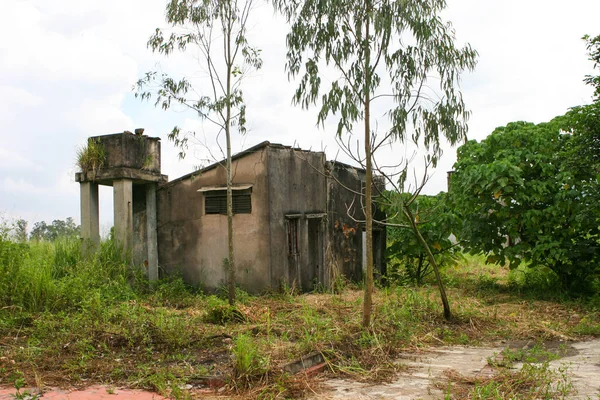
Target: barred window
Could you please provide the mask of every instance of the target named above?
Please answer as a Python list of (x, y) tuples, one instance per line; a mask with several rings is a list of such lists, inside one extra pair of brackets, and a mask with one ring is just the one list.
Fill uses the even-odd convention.
[(298, 232), (299, 218), (289, 218), (287, 221), (288, 256), (295, 256), (299, 254), (298, 239)]
[[(227, 190), (211, 190), (204, 192), (205, 206), (205, 214), (227, 214)], [(251, 199), (251, 194), (252, 188), (241, 190), (232, 190), (233, 210), (233, 214), (248, 214), (252, 212)]]

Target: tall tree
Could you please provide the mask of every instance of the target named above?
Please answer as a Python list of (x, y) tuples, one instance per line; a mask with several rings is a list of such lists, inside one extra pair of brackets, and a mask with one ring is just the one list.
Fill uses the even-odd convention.
[(30, 233), (30, 240), (36, 240), (53, 241), (62, 237), (71, 237), (79, 235), (80, 231), (80, 227), (74, 221), (72, 217), (69, 217), (64, 220), (53, 220), (51, 224), (48, 224), (44, 221), (34, 223), (33, 228)]
[[(250, 46), (247, 40), (246, 31), (248, 20), (254, 0), (171, 0), (166, 7), (166, 19), (175, 30), (168, 35), (158, 28), (147, 44), (155, 52), (167, 56), (176, 50), (185, 51), (194, 46), (202, 55), (201, 63), (210, 81), (210, 88), (195, 88), (187, 78), (176, 80), (164, 73), (150, 72), (138, 81), (136, 95), (145, 100), (156, 94), (155, 105), (167, 110), (175, 103), (194, 111), (200, 118), (213, 124), (218, 130), (217, 137), (224, 132), (226, 145), (225, 167), (227, 175), (228, 256), (225, 263), (228, 274), (228, 295), (230, 304), (235, 304), (235, 267), (233, 231), (232, 160), (231, 131), (235, 125), (241, 135), (245, 133), (246, 109), (241, 88), (243, 77), (253, 70), (261, 68), (262, 63), (259, 50)], [(180, 157), (185, 157), (189, 138), (176, 126), (168, 136), (180, 149)], [(195, 96), (199, 91), (203, 94)]]
[[(600, 69), (600, 35), (593, 37), (588, 36), (590, 35), (586, 35), (582, 38), (586, 43), (586, 47), (588, 51), (589, 60), (593, 62), (594, 66), (594, 69)], [(586, 75), (583, 81), (594, 88), (594, 95), (596, 102), (600, 102), (600, 75)]]
[[(363, 326), (369, 326), (371, 319), (373, 280), (373, 238), (372, 177), (375, 152), (384, 145), (411, 139), (416, 143), (422, 143), (430, 152), (430, 160), (434, 165), (441, 152), (440, 137), (444, 136), (454, 145), (466, 136), (468, 112), (465, 108), (460, 92), (456, 89), (461, 70), (474, 68), (476, 53), (469, 45), (457, 49), (451, 25), (441, 19), (440, 14), (447, 4), (444, 0), (419, 0), (409, 1), (387, 0), (274, 0), (276, 8), (282, 11), (292, 24), (291, 30), (287, 37), (287, 69), (292, 77), (301, 74), (300, 83), (294, 97), (295, 103), (307, 108), (318, 101), (321, 90), (321, 67), (326, 64), (335, 68), (342, 76), (331, 81), (331, 85), (321, 97), (317, 124), (323, 124), (330, 115), (338, 118), (337, 135), (352, 134), (355, 123), (362, 122), (364, 126), (364, 162), (366, 173), (364, 212), (365, 216), (367, 269), (365, 279)], [(372, 121), (379, 127), (380, 117), (387, 118), (389, 126), (378, 139), (372, 127)], [(373, 111), (384, 110), (380, 115), (373, 117)], [(438, 88), (429, 87), (434, 82)]]
[[(598, 183), (600, 168), (597, 156), (588, 151), (589, 137), (576, 122), (585, 122), (590, 105), (575, 112), (558, 117), (547, 123), (539, 124), (516, 122), (498, 128), (481, 142), (470, 141), (460, 148), (452, 177), (451, 193), (462, 223), (462, 229), (457, 233), (464, 242), (465, 248), (474, 253), (486, 253), (488, 262), (502, 265), (509, 261), (511, 268), (515, 268), (525, 261), (532, 267), (545, 266), (554, 271), (567, 292), (584, 292), (591, 289), (592, 277), (598, 274), (598, 262), (600, 255), (600, 210), (598, 206), (600, 192)], [(593, 133), (597, 138), (600, 132)]]
[(14, 227), (13, 225), (15, 239), (20, 242), (24, 242), (27, 241), (27, 228), (28, 222), (23, 219), (19, 219), (14, 222)]
[[(524, 122), (514, 122), (496, 129), (482, 142), (471, 141), (459, 148), (453, 176), (451, 193), (462, 221), (461, 237), (466, 240), (465, 246), (472, 251), (487, 254), (489, 262), (504, 264), (507, 260), (513, 269), (526, 260), (530, 267), (545, 266), (554, 271), (566, 291), (575, 292), (593, 291), (593, 282), (600, 277), (600, 210), (598, 206), (600, 199), (600, 78), (589, 75), (583, 80), (594, 87), (595, 102), (588, 105), (573, 107), (563, 116), (558, 116), (549, 122), (536, 125)], [(590, 59), (597, 69), (600, 65), (600, 36), (593, 38), (585, 36)]]

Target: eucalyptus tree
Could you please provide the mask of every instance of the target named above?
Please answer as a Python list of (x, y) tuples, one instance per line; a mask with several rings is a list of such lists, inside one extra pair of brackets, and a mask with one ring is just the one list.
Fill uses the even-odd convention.
[[(466, 137), (468, 114), (458, 87), (460, 73), (475, 66), (476, 52), (468, 45), (457, 47), (451, 25), (443, 21), (440, 14), (447, 4), (441, 0), (274, 0), (276, 8), (283, 13), (292, 25), (287, 37), (288, 54), (286, 67), (290, 77), (301, 76), (292, 102), (305, 108), (319, 102), (318, 124), (323, 124), (330, 115), (338, 119), (336, 135), (352, 134), (355, 123), (364, 123), (364, 162), (366, 173), (364, 212), (365, 216), (367, 269), (365, 279), (363, 326), (370, 326), (372, 303), (373, 277), (373, 237), (372, 180), (374, 153), (384, 145), (409, 140), (422, 144), (429, 152), (430, 161), (435, 165), (441, 152), (440, 137), (446, 137), (452, 145), (461, 141)], [(321, 95), (322, 71), (324, 64), (334, 69), (339, 75)], [(372, 126), (380, 126), (383, 117), (389, 126), (378, 138), (374, 138)], [(386, 110), (379, 116), (372, 117), (373, 110)]]
[[(212, 124), (217, 128), (217, 138), (224, 133), (226, 145), (225, 166), (227, 177), (228, 256), (224, 262), (228, 273), (228, 294), (230, 305), (235, 303), (235, 267), (233, 229), (232, 170), (232, 155), (231, 136), (232, 130), (235, 126), (240, 134), (245, 134), (246, 109), (241, 88), (243, 78), (252, 71), (259, 69), (262, 65), (260, 50), (251, 46), (247, 39), (247, 24), (253, 5), (253, 0), (170, 0), (166, 7), (166, 21), (171, 25), (172, 31), (168, 34), (158, 27), (147, 43), (153, 52), (168, 56), (175, 51), (199, 51), (198, 62), (209, 82), (208, 87), (194, 87), (192, 82), (185, 77), (177, 80), (167, 74), (154, 71), (146, 73), (144, 77), (137, 82), (135, 95), (143, 100), (155, 96), (155, 105), (167, 110), (173, 105), (180, 105), (196, 113), (199, 118)], [(180, 150), (179, 157), (185, 157), (188, 146), (188, 137), (177, 125), (168, 136)]]

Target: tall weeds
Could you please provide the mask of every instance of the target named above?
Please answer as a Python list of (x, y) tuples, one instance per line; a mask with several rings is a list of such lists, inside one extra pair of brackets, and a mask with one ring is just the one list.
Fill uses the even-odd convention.
[(142, 273), (132, 268), (121, 260), (120, 252), (112, 241), (106, 241), (101, 244), (99, 252), (90, 258), (82, 258), (80, 250), (80, 241), (76, 238), (62, 238), (52, 243), (44, 242), (14, 243), (5, 237), (0, 237), (0, 308), (17, 308), (23, 311), (37, 312), (42, 311), (55, 311), (79, 309), (92, 298), (99, 296), (103, 302), (108, 303), (135, 298), (137, 292), (144, 290), (148, 286)]

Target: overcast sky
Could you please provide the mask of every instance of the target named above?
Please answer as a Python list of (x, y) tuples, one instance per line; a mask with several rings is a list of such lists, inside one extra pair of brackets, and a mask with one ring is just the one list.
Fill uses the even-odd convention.
[[(175, 74), (193, 75), (199, 69), (192, 55), (179, 55), (166, 59), (154, 54), (146, 48), (146, 41), (157, 27), (164, 27), (164, 0), (0, 0), (0, 217), (7, 219), (22, 217), (32, 222), (73, 217), (79, 222), (79, 187), (74, 181), (76, 147), (84, 145), (87, 137), (144, 127), (147, 135), (163, 137), (163, 173), (174, 179), (204, 162), (207, 155), (201, 146), (193, 149), (183, 163), (177, 159), (176, 151), (165, 137), (175, 124), (195, 131), (211, 139), (211, 128), (200, 123), (194, 115), (178, 110), (166, 112), (133, 98), (132, 86), (144, 73), (157, 67)], [(473, 111), (468, 138), (482, 140), (496, 127), (518, 119), (539, 123), (566, 112), (569, 107), (590, 102), (592, 90), (581, 83), (584, 75), (593, 72), (581, 36), (599, 34), (600, 1), (594, 0), (574, 0), (569, 2), (550, 0), (448, 0), (448, 9), (443, 15), (454, 24), (458, 44), (468, 42), (480, 53), (476, 70), (463, 76), (461, 86), (467, 106)], [(249, 35), (251, 43), (262, 50), (264, 66), (247, 80), (243, 90), (248, 104), (248, 135), (235, 140), (235, 152), (264, 140), (318, 150), (325, 149), (330, 159), (339, 154), (330, 124), (318, 130), (315, 111), (303, 111), (290, 105), (295, 83), (289, 83), (284, 69), (286, 27), (282, 20), (275, 18), (268, 3), (258, 3)], [(429, 194), (445, 189), (445, 176), (455, 160), (455, 149), (448, 147), (427, 188)], [(101, 217), (104, 233), (112, 222), (112, 196), (110, 187), (101, 190)], [(398, 145), (384, 156), (398, 159), (411, 152)]]

